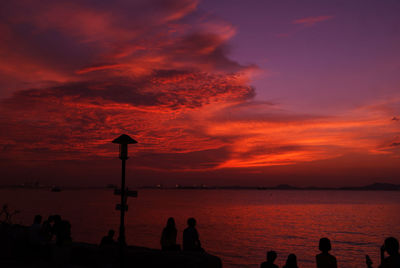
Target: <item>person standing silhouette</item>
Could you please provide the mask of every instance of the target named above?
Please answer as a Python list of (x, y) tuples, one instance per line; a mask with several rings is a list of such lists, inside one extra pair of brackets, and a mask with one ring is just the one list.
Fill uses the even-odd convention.
[(321, 253), (316, 255), (316, 258), (317, 268), (337, 268), (337, 261), (335, 257), (328, 252), (331, 250), (331, 243), (329, 239), (327, 238), (321, 238), (319, 242), (319, 249)]
[(180, 250), (179, 245), (176, 244), (177, 232), (174, 219), (173, 217), (170, 217), (167, 221), (166, 227), (163, 229), (160, 241), (161, 246), (162, 250)]

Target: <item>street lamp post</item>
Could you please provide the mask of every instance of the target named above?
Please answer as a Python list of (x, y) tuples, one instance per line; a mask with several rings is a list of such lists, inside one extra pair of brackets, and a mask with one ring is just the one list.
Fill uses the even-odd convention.
[(126, 244), (124, 223), (125, 217), (125, 211), (127, 211), (127, 204), (126, 204), (128, 192), (125, 186), (125, 163), (128, 158), (128, 144), (136, 144), (137, 142), (129, 136), (124, 134), (117, 138), (112, 141), (112, 143), (119, 144), (119, 157), (122, 161), (121, 184), (121, 189), (120, 193), (121, 197), (121, 204), (117, 205), (117, 209), (120, 210), (120, 218), (119, 239), (118, 237), (120, 247), (121, 267), (123, 267), (123, 249)]

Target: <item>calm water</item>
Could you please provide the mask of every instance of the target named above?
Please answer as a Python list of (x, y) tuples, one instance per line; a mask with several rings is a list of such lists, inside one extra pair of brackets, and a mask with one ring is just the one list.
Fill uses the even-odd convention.
[[(214, 190), (140, 190), (138, 198), (128, 200), (129, 210), (127, 216), (127, 240), (129, 244), (158, 248), (161, 231), (168, 217), (175, 217), (178, 230), (178, 242), (181, 243), (183, 231), (187, 217), (195, 217), (198, 222), (198, 229), (203, 246), (209, 252), (222, 258), (225, 267), (257, 267), (264, 259), (266, 250), (275, 250), (278, 254), (277, 264), (282, 267), (289, 252), (298, 255), (299, 267), (315, 267), (314, 260), (318, 245), (319, 238), (325, 236), (331, 238), (333, 245), (332, 253), (338, 258), (339, 267), (365, 267), (364, 262), (365, 254), (369, 254), (374, 262), (378, 263), (379, 248), (384, 238), (388, 236), (400, 237), (400, 192), (303, 191)], [(41, 214), (46, 217), (50, 214), (58, 213), (72, 223), (73, 240), (97, 243), (110, 227), (118, 230), (118, 211), (114, 210), (118, 197), (108, 190), (67, 190), (57, 193), (44, 190), (31, 190), (27, 189), (9, 190), (2, 189), (0, 193), (0, 204), (8, 203), (10, 207), (23, 211), (14, 218), (17, 223), (30, 224), (35, 214)]]

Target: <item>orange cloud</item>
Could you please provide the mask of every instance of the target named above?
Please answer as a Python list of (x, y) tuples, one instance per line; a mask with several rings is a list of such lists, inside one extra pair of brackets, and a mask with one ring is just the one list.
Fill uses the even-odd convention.
[[(251, 114), (243, 118), (246, 109), (252, 109), (250, 105), (241, 108), (239, 120), (225, 120), (220, 118), (217, 122), (208, 123), (206, 129), (208, 135), (214, 137), (223, 137), (229, 141), (231, 153), (229, 158), (217, 168), (254, 167), (295, 164), (307, 161), (313, 161), (334, 158), (351, 153), (372, 154), (387, 154), (398, 158), (398, 152), (394, 149), (400, 130), (400, 126), (397, 121), (390, 120), (392, 114), (382, 110), (378, 112), (370, 108), (376, 106), (365, 106), (348, 112), (339, 117), (300, 117), (295, 114), (291, 115), (282, 111), (278, 112), (272, 107), (265, 106), (264, 111)], [(394, 104), (390, 101), (387, 106)]]

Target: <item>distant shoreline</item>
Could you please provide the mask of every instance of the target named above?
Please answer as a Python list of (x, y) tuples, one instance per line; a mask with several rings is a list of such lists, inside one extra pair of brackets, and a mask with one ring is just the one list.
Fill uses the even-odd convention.
[(314, 186), (306, 187), (298, 187), (285, 184), (278, 185), (273, 187), (253, 186), (207, 186), (203, 185), (197, 186), (179, 186), (173, 187), (153, 186), (148, 186), (138, 188), (140, 189), (161, 189), (172, 190), (170, 189), (179, 190), (298, 190), (302, 191), (306, 190), (319, 191), (323, 190), (344, 191), (400, 191), (400, 185), (385, 183), (375, 183), (373, 184), (364, 186), (356, 187), (318, 187)]
[[(176, 185), (175, 187), (163, 186), (164, 185), (147, 186), (133, 187), (139, 189), (169, 190), (274, 190), (297, 191), (324, 191), (328, 190), (333, 191), (400, 191), (400, 185), (393, 184), (387, 183), (374, 183), (369, 185), (356, 187), (316, 187), (318, 186), (300, 187), (293, 186), (286, 184), (282, 184), (275, 186), (271, 187), (265, 186), (216, 186), (198, 185), (188, 186)], [(0, 189), (37, 189), (48, 190), (50, 191), (53, 188), (49, 186), (36, 186), (28, 185), (30, 186), (18, 185), (2, 185)], [(113, 190), (117, 188), (116, 184), (112, 186), (109, 185), (104, 187), (58, 187), (62, 190), (99, 190), (106, 189)]]

